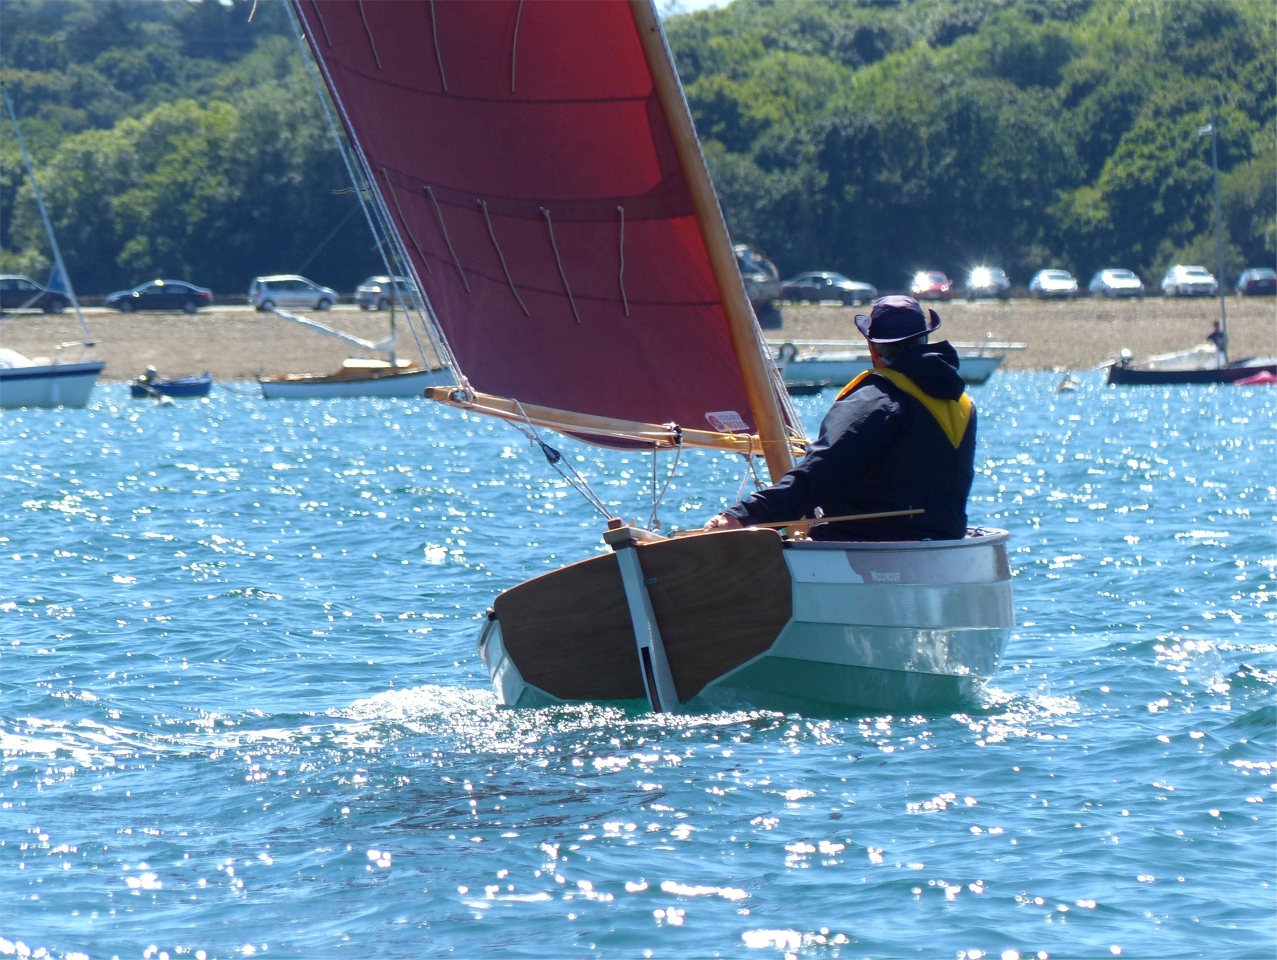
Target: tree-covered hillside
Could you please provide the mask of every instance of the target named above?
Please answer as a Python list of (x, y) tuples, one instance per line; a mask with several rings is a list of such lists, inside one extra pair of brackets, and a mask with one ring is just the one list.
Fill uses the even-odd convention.
[[(3, 0), (0, 4), (0, 75), (14, 102), (68, 268), (79, 291), (99, 294), (160, 276), (197, 281), (223, 292), (245, 292), (253, 275), (301, 270), (345, 290), (381, 267), (288, 22), (286, 10), (278, 0), (251, 2), (120, 0)], [(48, 247), (8, 120), (0, 134), (0, 269), (45, 277), (49, 269)]]
[(958, 274), (977, 261), (1001, 263), (1021, 285), (1041, 266), (1060, 266), (1085, 274), (1110, 264), (1128, 266), (1155, 280), (1172, 261), (1214, 263), (1209, 137), (1197, 137), (1213, 102), (1220, 109), (1220, 163), (1230, 280), (1244, 266), (1277, 260), (1277, 136), (1277, 30), (1270, 0), (919, 0), (891, 3), (738, 0), (726, 8), (672, 19), (666, 28), (733, 233), (768, 250), (784, 271), (833, 269), (895, 289), (917, 268), (934, 267)]
[[(894, 289), (924, 265), (958, 273), (980, 259), (1002, 264), (1021, 285), (1038, 266), (1059, 265), (1080, 272), (1119, 263), (1153, 278), (1173, 260), (1214, 263), (1208, 138), (1196, 136), (1213, 102), (1220, 111), (1222, 181), (1230, 272), (1277, 259), (1277, 36), (1270, 0), (900, 0), (875, 3), (739, 0), (724, 9), (671, 17), (667, 31), (733, 234), (768, 251), (785, 272), (831, 268)], [(279, 0), (240, 0), (0, 0), (0, 74), (15, 103), (69, 269), (80, 291), (98, 294), (158, 276), (191, 279), (224, 292), (243, 291), (254, 274), (300, 271), (345, 290), (380, 266)], [(48, 275), (48, 249), (11, 129), (0, 129), (0, 271)]]

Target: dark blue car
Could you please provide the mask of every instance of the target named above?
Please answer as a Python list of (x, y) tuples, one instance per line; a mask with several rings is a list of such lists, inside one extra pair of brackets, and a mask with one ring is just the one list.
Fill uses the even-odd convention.
[(127, 313), (137, 310), (158, 310), (165, 311), (182, 310), (187, 313), (195, 313), (199, 308), (212, 305), (213, 299), (212, 291), (183, 281), (157, 279), (129, 290), (112, 293), (105, 300), (105, 305)]

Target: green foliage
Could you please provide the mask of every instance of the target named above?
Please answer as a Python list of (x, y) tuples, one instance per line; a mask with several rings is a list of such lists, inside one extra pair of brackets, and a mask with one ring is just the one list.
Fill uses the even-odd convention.
[[(725, 8), (669, 18), (666, 28), (717, 189), (735, 238), (762, 246), (786, 273), (831, 268), (893, 290), (919, 267), (940, 268), (956, 276), (978, 261), (998, 262), (1021, 284), (1041, 266), (1064, 266), (1085, 277), (1102, 266), (1127, 265), (1155, 283), (1168, 263), (1189, 258), (1214, 268), (1213, 202), (1208, 138), (1197, 136), (1213, 103), (1219, 113), (1221, 190), (1229, 270), (1277, 260), (1277, 31), (1270, 0), (737, 0)], [(0, 77), (13, 97), (69, 269), (83, 293), (102, 293), (164, 275), (239, 293), (255, 274), (296, 271), (304, 262), (313, 278), (346, 289), (381, 266), (361, 218), (353, 218), (317, 256), (314, 245), (344, 219), (355, 202), (281, 3), (248, 0), (0, 0)], [(43, 273), (50, 254), (11, 130), (0, 131), (0, 265)]]
[(1040, 266), (1064, 266), (1082, 274), (1120, 263), (1150, 277), (1213, 230), (1209, 138), (1196, 136), (1213, 102), (1220, 110), (1220, 166), (1230, 247), (1245, 264), (1273, 262), (1277, 238), (1272, 186), (1277, 179), (1273, 146), (1277, 104), (1277, 36), (1269, 4), (1256, 0), (1005, 2), (998, 0), (903, 0), (893, 4), (739, 1), (725, 8), (671, 19), (666, 26), (701, 136), (734, 235), (768, 251), (785, 272), (830, 268), (895, 289), (918, 267), (942, 268), (956, 276), (978, 261), (998, 262), (1021, 284)]
[[(0, 35), (0, 75), (13, 99), (68, 269), (80, 293), (104, 293), (158, 277), (192, 280), (223, 292), (242, 292), (255, 274), (294, 271), (305, 262), (315, 278), (347, 290), (381, 266), (366, 227), (357, 217), (316, 255), (315, 244), (347, 216), (355, 199), (280, 3), (260, 3), (250, 25), (251, 0), (168, 3), (3, 0), (4, 31)], [(0, 265), (20, 272), (47, 273), (51, 253), (12, 131), (6, 122), (0, 135)]]

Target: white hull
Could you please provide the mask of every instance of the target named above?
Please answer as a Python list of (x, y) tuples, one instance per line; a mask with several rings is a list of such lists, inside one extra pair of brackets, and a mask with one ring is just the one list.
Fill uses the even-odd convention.
[(407, 372), (384, 373), (367, 376), (318, 376), (288, 375), (259, 378), (264, 399), (301, 399), (369, 397), (421, 397), (428, 386), (452, 385), (454, 381), (448, 370), (430, 371), (419, 369)]
[(69, 407), (80, 408), (86, 406), (96, 382), (105, 365), (105, 361), (39, 364), (27, 366), (0, 367), (0, 409), (13, 409), (27, 407)]
[[(1010, 574), (1005, 531), (982, 531), (963, 540), (878, 543), (789, 542), (783, 555), (791, 577), (793, 610), (788, 622), (768, 651), (709, 684), (696, 699), (782, 709), (809, 707), (901, 713), (950, 709), (970, 701), (996, 671), (1013, 623)], [(489, 618), (479, 641), (479, 653), (487, 664), (498, 701), (509, 706), (537, 706), (560, 701), (526, 682), (505, 649), (499, 620)]]
[[(872, 362), (867, 354), (835, 354), (831, 353), (797, 357), (782, 366), (783, 379), (788, 383), (815, 383), (827, 386), (841, 387), (872, 367)], [(999, 367), (1003, 358), (999, 356), (985, 356), (969, 354), (959, 354), (959, 374), (967, 384), (983, 384)]]

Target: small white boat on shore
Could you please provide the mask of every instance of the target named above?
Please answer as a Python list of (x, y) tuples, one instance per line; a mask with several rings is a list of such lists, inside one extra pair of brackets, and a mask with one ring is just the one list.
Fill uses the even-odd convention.
[(12, 350), (0, 348), (0, 409), (12, 409), (26, 407), (66, 407), (81, 408), (86, 406), (98, 378), (105, 366), (105, 361), (62, 362), (55, 359), (41, 358), (30, 359)]
[[(0, 409), (13, 409), (27, 407), (65, 407), (82, 408), (86, 405), (99, 376), (106, 365), (104, 361), (79, 360), (74, 362), (63, 362), (57, 359), (41, 358), (30, 359), (14, 350), (0, 348)], [(59, 278), (74, 309), (84, 336), (82, 340), (59, 344), (57, 350), (79, 345), (82, 353), (98, 342), (91, 339), (88, 327), (71, 284), (15, 113), (8, 91), (4, 88), (3, 96), (21, 151), (27, 174), (49, 241), (55, 264), (55, 275)]]
[(374, 353), (380, 353), (390, 359), (366, 358), (348, 358), (339, 370), (325, 374), (277, 374), (258, 377), (265, 399), (299, 399), (369, 397), (421, 397), (428, 386), (455, 386), (455, 381), (447, 368), (395, 358), (395, 310), (391, 309), (389, 337), (377, 342), (368, 341), (306, 317), (273, 307), (267, 312)]
[(454, 381), (446, 368), (429, 369), (401, 360), (392, 363), (386, 360), (353, 358), (345, 361), (340, 369), (330, 374), (283, 374), (259, 377), (264, 399), (303, 399), (349, 397), (421, 397), (427, 387), (452, 385)]
[[(769, 340), (768, 344), (786, 383), (817, 385), (823, 387), (841, 387), (872, 367), (872, 361), (864, 342), (795, 340), (784, 342)], [(959, 355), (959, 374), (967, 384), (977, 385), (985, 383), (999, 367), (1008, 351), (1026, 349), (1026, 344), (989, 340), (981, 343), (952, 343)]]

